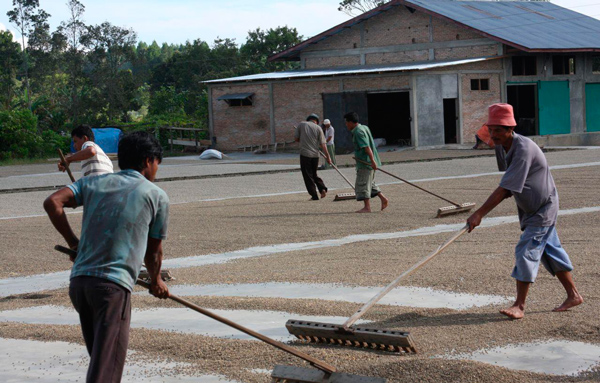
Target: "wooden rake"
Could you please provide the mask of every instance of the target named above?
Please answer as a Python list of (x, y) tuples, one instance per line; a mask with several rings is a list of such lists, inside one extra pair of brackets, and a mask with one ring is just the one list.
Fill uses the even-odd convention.
[[(336, 367), (297, 350), (287, 345), (277, 341), (218, 315), (173, 294), (169, 294), (168, 298), (182, 305), (253, 337), (291, 355), (295, 356), (307, 362), (318, 370), (291, 366), (279, 365), (275, 366), (272, 375), (272, 381), (278, 383), (385, 383), (386, 379), (375, 377), (369, 377), (337, 372)], [(77, 252), (61, 245), (56, 245), (54, 249), (73, 257), (77, 257)], [(150, 284), (138, 278), (136, 284), (150, 290)]]
[[(434, 193), (415, 184), (409, 181), (399, 177), (384, 170), (378, 167), (377, 170), (416, 188), (436, 197), (445, 201), (453, 205), (439, 208), (436, 216), (437, 218), (453, 214), (456, 214), (469, 211), (477, 204), (470, 202), (460, 204), (452, 201), (446, 198)], [(370, 164), (354, 157), (353, 158), (357, 161), (368, 166), (372, 166)]]
[(360, 318), (404, 279), (429, 262), (437, 256), (452, 243), (468, 231), (469, 226), (467, 224), (433, 252), (423, 258), (399, 276), (358, 310), (342, 325), (307, 321), (291, 319), (286, 323), (286, 327), (290, 333), (303, 341), (353, 347), (365, 348), (374, 350), (404, 353), (417, 353), (414, 342), (409, 332), (371, 328), (361, 326), (351, 327)]
[[(355, 193), (340, 193), (335, 195), (334, 201), (350, 200), (354, 200), (356, 197)], [(353, 190), (355, 190), (355, 186), (349, 181), (347, 177), (346, 178), (337, 167), (332, 163), (331, 165), (337, 172), (349, 185)], [(327, 158), (326, 157), (320, 150), (319, 153), (325, 160)]]

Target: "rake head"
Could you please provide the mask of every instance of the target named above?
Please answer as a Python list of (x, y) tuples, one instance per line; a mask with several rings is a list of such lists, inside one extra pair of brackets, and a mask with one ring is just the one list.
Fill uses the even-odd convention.
[(437, 218), (449, 215), (462, 213), (463, 212), (468, 212), (477, 204), (469, 202), (468, 203), (464, 203), (460, 205), (456, 206), (455, 205), (439, 208), (437, 212)]
[(373, 350), (386, 351), (404, 353), (417, 353), (413, 340), (408, 332), (377, 329), (372, 329), (361, 327), (353, 327), (348, 331), (338, 324), (334, 324), (296, 320), (287, 320), (286, 327), (289, 333), (306, 342), (372, 349)]
[[(171, 274), (169, 270), (161, 270), (160, 274), (163, 281), (168, 281), (175, 280), (175, 279)], [(150, 277), (147, 271), (148, 270), (141, 270), (139, 275), (138, 278), (147, 281), (151, 280), (150, 279)]]
[(353, 200), (357, 199), (355, 193), (340, 193), (335, 196), (334, 201)]
[(320, 370), (289, 366), (276, 365), (271, 375), (273, 383), (385, 383), (386, 379), (375, 377), (369, 377), (344, 373), (336, 372), (328, 374)]

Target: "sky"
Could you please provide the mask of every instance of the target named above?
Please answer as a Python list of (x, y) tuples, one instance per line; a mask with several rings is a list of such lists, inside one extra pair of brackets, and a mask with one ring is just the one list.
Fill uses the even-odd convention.
[[(212, 0), (80, 0), (86, 7), (84, 18), (85, 24), (99, 24), (107, 20), (115, 25), (132, 29), (138, 34), (138, 40), (150, 43), (155, 39), (160, 45), (164, 42), (178, 44), (199, 39), (212, 43), (216, 38), (234, 38), (238, 44), (244, 43), (249, 31), (257, 28), (266, 29), (284, 26), (294, 27), (307, 39), (349, 19), (348, 15), (337, 10), (339, 0), (261, 0), (257, 1), (237, 0), (216, 1)], [(39, 0), (41, 8), (51, 14), (50, 23), (52, 31), (68, 17), (67, 0)], [(551, 0), (556, 4), (596, 18), (600, 19), (600, 0)], [(12, 8), (12, 0), (0, 0), (0, 29), (11, 29), (16, 40), (20, 42), (20, 37), (14, 32), (15, 28), (9, 23), (6, 12)]]

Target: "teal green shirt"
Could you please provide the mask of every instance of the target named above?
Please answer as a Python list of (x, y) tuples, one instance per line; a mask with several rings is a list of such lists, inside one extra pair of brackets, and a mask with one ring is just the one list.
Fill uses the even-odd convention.
[[(367, 126), (359, 124), (351, 131), (353, 135), (353, 141), (355, 157), (359, 159), (368, 163), (371, 163), (370, 157), (366, 154), (365, 148), (370, 147), (373, 153), (373, 156), (377, 165), (377, 166), (381, 166), (380, 158), (376, 149), (373, 138), (369, 129)], [(371, 169), (371, 167), (363, 164), (357, 161), (356, 167), (359, 168)]]
[(71, 272), (71, 278), (82, 276), (90, 276), (106, 279), (118, 284), (131, 291), (139, 274), (145, 254), (149, 237), (162, 240), (166, 238), (168, 220), (169, 200), (165, 192), (147, 179), (140, 172), (129, 169), (116, 173), (82, 178), (68, 187), (73, 191), (77, 205), (84, 205), (81, 236), (76, 259)]

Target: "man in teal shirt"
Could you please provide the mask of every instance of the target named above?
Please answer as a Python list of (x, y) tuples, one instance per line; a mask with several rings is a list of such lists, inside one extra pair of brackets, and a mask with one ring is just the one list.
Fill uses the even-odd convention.
[[(168, 219), (169, 201), (165, 192), (152, 183), (162, 160), (162, 148), (154, 137), (145, 132), (135, 132), (121, 138), (118, 149), (118, 161), (121, 172), (82, 178), (73, 184), (58, 191), (46, 199), (44, 207), (57, 231), (63, 236), (70, 248), (77, 251), (70, 279), (69, 296), (79, 315), (84, 339), (90, 358), (86, 382), (120, 382), (126, 357), (131, 311), (130, 296), (144, 260), (151, 280), (151, 294), (163, 299), (169, 296), (169, 290), (160, 277), (162, 258), (162, 240), (166, 239)], [(81, 235), (81, 240), (74, 235), (63, 208), (84, 206)]]
[(374, 183), (375, 172), (381, 164), (370, 130), (367, 126), (359, 124), (359, 115), (355, 112), (350, 112), (344, 116), (346, 127), (352, 133), (355, 157), (360, 160), (371, 164), (370, 166), (357, 161), (356, 168), (357, 173), (355, 186), (356, 200), (364, 202), (364, 207), (356, 212), (359, 213), (371, 213), (370, 199), (376, 196), (380, 198), (381, 202), (381, 210), (384, 210), (388, 205), (388, 200), (383, 194), (378, 186)]

